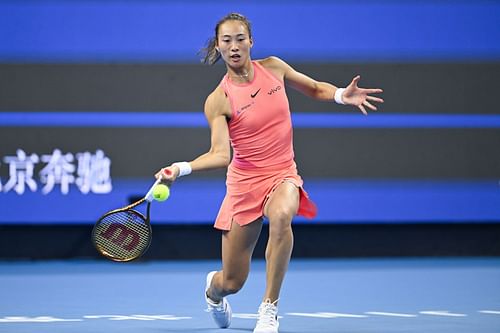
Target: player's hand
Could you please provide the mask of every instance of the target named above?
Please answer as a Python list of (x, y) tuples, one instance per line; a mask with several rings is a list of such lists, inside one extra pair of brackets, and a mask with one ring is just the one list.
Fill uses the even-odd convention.
[(173, 165), (168, 167), (163, 168), (155, 174), (155, 179), (161, 178), (161, 182), (163, 183), (170, 184), (174, 182), (178, 176), (180, 171), (178, 167)]
[(358, 83), (361, 77), (358, 74), (346, 88), (342, 95), (342, 99), (345, 104), (352, 105), (358, 107), (363, 114), (367, 115), (366, 107), (373, 111), (377, 110), (376, 106), (371, 103), (382, 103), (385, 101), (381, 98), (375, 97), (369, 94), (383, 93), (383, 89), (366, 89), (358, 87)]

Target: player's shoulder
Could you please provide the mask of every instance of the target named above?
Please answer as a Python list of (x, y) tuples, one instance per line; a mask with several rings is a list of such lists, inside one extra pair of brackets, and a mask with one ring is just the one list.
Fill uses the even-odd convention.
[(217, 105), (223, 102), (226, 98), (226, 94), (220, 84), (207, 96), (205, 103), (205, 105)]
[(290, 72), (291, 68), (286, 62), (279, 58), (275, 56), (270, 56), (270, 57), (260, 60), (257, 62), (261, 65), (273, 74), (273, 75), (281, 80), (284, 80), (284, 77)]
[(285, 69), (288, 65), (285, 61), (280, 58), (276, 56), (269, 56), (269, 57), (257, 60), (258, 63), (263, 66), (267, 68), (280, 69)]
[(228, 104), (227, 96), (220, 84), (207, 96), (205, 103), (205, 113), (213, 115), (220, 114), (227, 114)]

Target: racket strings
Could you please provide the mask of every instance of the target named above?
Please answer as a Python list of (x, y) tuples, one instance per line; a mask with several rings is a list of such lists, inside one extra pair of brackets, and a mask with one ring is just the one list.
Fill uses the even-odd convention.
[(94, 231), (95, 242), (99, 250), (104, 254), (112, 259), (121, 261), (130, 260), (138, 257), (149, 248), (151, 232), (150, 227), (142, 216), (135, 212), (127, 210), (112, 213), (107, 215), (98, 222)]

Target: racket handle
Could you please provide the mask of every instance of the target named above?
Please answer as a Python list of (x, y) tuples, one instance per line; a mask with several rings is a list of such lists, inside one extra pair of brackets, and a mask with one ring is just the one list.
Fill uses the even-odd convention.
[(161, 182), (161, 178), (158, 178), (155, 182), (151, 187), (147, 193), (145, 197), (145, 200), (149, 202), (151, 202), (153, 199), (153, 191), (156, 186)]
[[(147, 193), (145, 197), (145, 200), (149, 201), (147, 202), (152, 202), (153, 198), (153, 193), (154, 189), (161, 181), (162, 180), (161, 177), (159, 177), (152, 186)], [(171, 175), (171, 171), (167, 169), (163, 169), (163, 173), (164, 173), (167, 175)]]

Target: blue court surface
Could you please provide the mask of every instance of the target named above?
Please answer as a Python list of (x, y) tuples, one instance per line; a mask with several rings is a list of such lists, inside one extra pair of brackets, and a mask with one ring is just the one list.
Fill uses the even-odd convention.
[[(0, 332), (18, 333), (99, 332), (228, 332), (252, 332), (255, 322), (255, 314), (263, 293), (265, 277), (264, 261), (253, 261), (251, 274), (243, 290), (229, 298), (234, 314), (231, 327), (225, 330), (217, 329), (205, 309), (203, 294), (206, 272), (220, 267), (220, 261), (153, 261), (122, 264), (104, 261), (70, 260), (72, 261), (0, 262)], [(280, 299), (280, 332), (328, 332), (349, 333), (410, 332), (481, 333), (500, 332), (500, 258), (455, 258), (413, 259), (364, 259), (292, 260)]]

